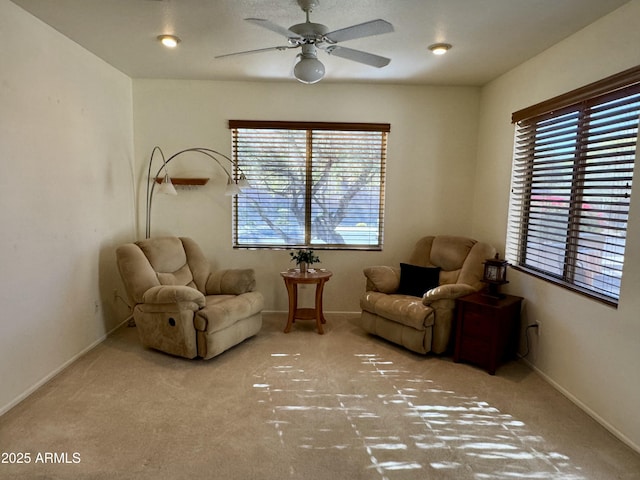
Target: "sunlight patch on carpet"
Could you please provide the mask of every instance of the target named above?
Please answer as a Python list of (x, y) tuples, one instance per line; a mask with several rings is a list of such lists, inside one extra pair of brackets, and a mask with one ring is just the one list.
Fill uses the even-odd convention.
[[(380, 480), (415, 479), (418, 470), (420, 478), (493, 479), (527, 478), (549, 480), (586, 480), (580, 469), (572, 465), (568, 457), (558, 452), (545, 450), (545, 440), (529, 430), (523, 422), (475, 397), (468, 397), (440, 387), (418, 372), (406, 370), (375, 353), (358, 353), (350, 357), (353, 364), (345, 366), (344, 372), (352, 372), (345, 382), (335, 382), (331, 379), (341, 374), (340, 365), (324, 366), (310, 357), (308, 363), (304, 353), (272, 353), (272, 363), (255, 376), (253, 386), (260, 407), (269, 410), (276, 437), (282, 447), (292, 452), (292, 472), (297, 462), (320, 461), (322, 452), (326, 452), (328, 461), (362, 464), (363, 469), (376, 472)], [(335, 391), (333, 386), (349, 384), (348, 391)]]

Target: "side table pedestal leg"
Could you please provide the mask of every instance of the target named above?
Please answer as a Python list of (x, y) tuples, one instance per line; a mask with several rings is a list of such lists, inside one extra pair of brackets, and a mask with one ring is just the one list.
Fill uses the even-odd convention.
[(285, 280), (286, 287), (288, 292), (289, 303), (289, 307), (287, 323), (283, 333), (289, 333), (295, 320), (295, 316), (297, 309), (297, 286), (294, 282)]
[(327, 322), (326, 321), (323, 314), (323, 310), (322, 301), (324, 281), (321, 280), (317, 285), (316, 288), (315, 309), (316, 323), (319, 334), (324, 334), (322, 324)]

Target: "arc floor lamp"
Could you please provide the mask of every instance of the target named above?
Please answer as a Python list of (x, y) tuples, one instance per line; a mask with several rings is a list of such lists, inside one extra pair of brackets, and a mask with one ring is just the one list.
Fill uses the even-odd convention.
[[(146, 191), (146, 221), (145, 238), (149, 238), (151, 234), (151, 209), (157, 181), (164, 170), (164, 177), (158, 188), (158, 192), (163, 193), (176, 195), (177, 193), (173, 185), (166, 166), (177, 157), (187, 153), (199, 153), (213, 160), (216, 164), (220, 166), (227, 176), (227, 185), (225, 191), (225, 195), (232, 196), (236, 195), (249, 186), (249, 183), (244, 173), (241, 172), (236, 162), (227, 156), (215, 150), (202, 147), (197, 147), (181, 150), (167, 158), (159, 146), (155, 146), (152, 151), (149, 161), (148, 168), (148, 179)], [(161, 157), (162, 163), (157, 171), (155, 175), (151, 176), (152, 166), (157, 154)], [(223, 161), (228, 162), (231, 167), (235, 167), (235, 172), (236, 179), (234, 179), (230, 170), (223, 165)]]

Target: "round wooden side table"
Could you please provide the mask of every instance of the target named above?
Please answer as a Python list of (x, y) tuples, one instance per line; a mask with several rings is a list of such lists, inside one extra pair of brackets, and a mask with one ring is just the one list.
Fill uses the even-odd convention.
[[(287, 324), (284, 333), (289, 333), (296, 319), (305, 320), (315, 320), (319, 334), (324, 334), (322, 324), (327, 323), (323, 313), (322, 298), (324, 285), (332, 275), (332, 272), (322, 269), (309, 269), (307, 272), (303, 273), (296, 269), (292, 269), (281, 273), (287, 289), (289, 301), (289, 308)], [(298, 308), (298, 290), (297, 288), (299, 284), (316, 284), (315, 301), (315, 308)]]

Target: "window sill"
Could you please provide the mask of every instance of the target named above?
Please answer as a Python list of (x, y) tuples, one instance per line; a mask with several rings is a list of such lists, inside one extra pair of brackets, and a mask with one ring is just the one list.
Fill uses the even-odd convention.
[(618, 309), (618, 300), (577, 286), (569, 283), (540, 271), (522, 266), (512, 264), (511, 268), (542, 280), (578, 294), (613, 308)]

